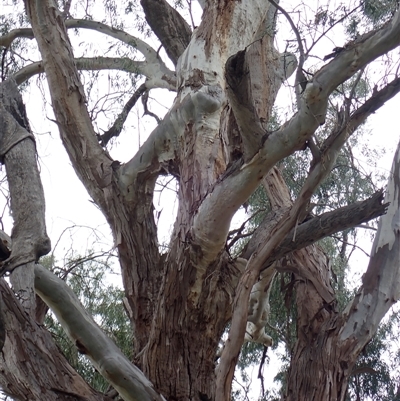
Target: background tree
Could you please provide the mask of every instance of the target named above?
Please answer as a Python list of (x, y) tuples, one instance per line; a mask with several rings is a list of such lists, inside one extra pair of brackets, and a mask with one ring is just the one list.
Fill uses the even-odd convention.
[[(358, 356), (375, 333), (382, 318), (399, 297), (399, 148), (395, 155), (384, 203), (381, 194), (311, 217), (311, 198), (335, 165), (339, 152), (362, 123), (400, 90), (397, 58), (393, 56), (400, 44), (400, 11), (392, 3), (372, 27), (367, 10), (372, 3), (351, 4), (332, 11), (327, 5), (314, 10), (314, 26), (300, 16), (297, 27), (287, 10), (272, 1), (199, 1), (204, 14), (194, 31), (178, 11), (164, 0), (142, 0), (140, 11), (130, 1), (119, 6), (107, 1), (100, 21), (94, 21), (95, 4), (28, 0), (18, 20), (9, 21), (0, 43), (4, 47), (1, 95), (1, 156), (6, 167), (14, 225), (10, 241), (6, 238), (4, 244), (11, 253), (2, 264), (2, 273), (10, 273), (13, 290), (2, 280), (2, 337), (1, 384), (5, 392), (19, 399), (105, 399), (109, 397), (89, 386), (66, 361), (43, 326), (33, 289), (51, 309), (77, 348), (125, 400), (229, 400), (234, 372), (244, 340), (271, 346), (271, 338), (264, 330), (268, 321), (270, 288), (276, 271), (294, 275), (297, 332), (287, 377), (286, 400), (343, 400)], [(44, 196), (37, 167), (34, 140), (17, 86), (44, 71), (57, 127), (74, 170), (109, 223), (119, 255), (128, 315), (134, 334), (133, 364), (97, 325), (66, 282), (35, 262), (51, 249), (44, 218)], [(315, 242), (336, 232), (347, 230), (381, 215), (370, 261), (361, 286), (343, 311), (338, 309), (327, 256)], [(150, 90), (164, 88), (177, 93), (172, 106), (133, 157), (124, 164), (112, 158), (106, 146), (120, 134), (130, 110), (141, 96), (145, 103)], [(233, 254), (233, 242), (228, 238), (231, 219), (261, 183), (272, 207), (238, 256)], [(178, 183), (178, 212), (167, 252), (160, 252), (153, 203), (156, 180), (165, 175), (172, 175)], [(101, 131), (98, 126), (99, 99), (93, 84), (108, 69), (123, 71), (129, 75), (110, 74), (109, 87), (119, 90), (132, 84), (111, 127)], [(277, 165), (291, 155), (309, 148), (312, 158), (304, 183), (292, 197)], [(295, 109), (275, 131), (268, 126), (279, 88), (294, 74)], [(359, 17), (353, 39), (327, 55), (318, 53), (317, 46), (322, 38), (354, 14)], [(112, 39), (106, 54), (77, 55), (71, 40), (73, 30), (98, 32)], [(25, 38), (34, 39), (40, 60), (12, 62)], [(358, 100), (358, 85), (377, 59), (385, 62), (363, 98)], [(137, 19), (139, 34), (133, 37), (124, 26), (120, 10)], [(144, 41), (149, 26), (165, 50), (165, 55)], [(280, 54), (273, 44), (281, 32), (288, 46)], [(290, 33), (276, 22), (278, 11), (289, 21)], [(220, 353), (218, 347), (226, 327), (229, 333)], [(116, 105), (111, 92), (105, 103)], [(332, 195), (325, 194), (328, 205)]]

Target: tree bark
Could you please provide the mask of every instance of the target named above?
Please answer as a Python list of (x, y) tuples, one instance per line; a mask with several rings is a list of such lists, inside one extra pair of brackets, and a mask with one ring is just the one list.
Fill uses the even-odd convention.
[[(388, 310), (400, 297), (400, 224), (399, 220), (400, 210), (400, 141), (394, 157), (385, 200), (389, 205), (387, 214), (380, 218), (378, 229), (372, 248), (372, 255), (366, 272), (363, 277), (362, 285), (355, 297), (341, 314), (336, 312), (334, 302), (327, 302), (312, 281), (300, 279), (296, 286), (296, 296), (298, 315), (298, 339), (293, 354), (289, 372), (286, 397), (286, 401), (331, 400), (344, 401), (349, 378), (359, 354), (375, 333), (379, 323)], [(311, 257), (298, 264), (300, 271), (309, 271), (314, 274), (316, 265), (310, 263)], [(319, 270), (324, 274), (323, 264), (319, 263)]]
[(3, 278), (0, 282), (0, 288), (3, 322), (5, 330), (5, 340), (0, 359), (0, 383), (2, 390), (13, 398), (49, 401), (80, 401), (84, 399), (94, 401), (109, 401), (104, 395), (93, 390), (71, 367), (55, 344), (49, 332), (37, 324), (34, 319), (27, 314)]
[[(11, 200), (11, 208), (14, 224), (11, 236), (13, 245), (10, 257), (2, 263), (1, 272), (10, 272), (22, 265), (37, 261), (39, 257), (48, 253), (51, 249), (50, 240), (47, 235), (45, 223), (45, 200), (36, 158), (36, 149), (34, 139), (31, 133), (22, 98), (14, 81), (10, 80), (0, 84), (0, 122), (1, 126), (0, 147), (0, 157), (6, 168)], [(31, 280), (31, 290), (26, 290), (31, 293), (33, 286)], [(34, 296), (32, 292), (28, 297)]]

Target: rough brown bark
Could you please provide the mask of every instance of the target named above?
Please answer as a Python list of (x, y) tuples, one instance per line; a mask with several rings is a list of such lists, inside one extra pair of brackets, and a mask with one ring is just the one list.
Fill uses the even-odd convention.
[[(152, 327), (142, 362), (144, 372), (163, 394), (167, 395), (168, 400), (174, 401), (215, 399), (215, 357), (219, 341), (231, 314), (230, 300), (233, 294), (233, 284), (239, 272), (225, 252), (218, 260), (203, 266), (201, 250), (192, 244), (193, 239), (190, 228), (193, 223), (194, 212), (219, 174), (225, 160), (217, 153), (219, 145), (218, 137), (211, 143), (196, 135), (195, 127), (191, 125), (187, 128), (187, 138), (180, 155), (181, 164), (178, 175), (180, 180), (178, 217), (171, 237), (170, 250), (164, 262), (163, 278), (152, 323)], [(216, 157), (210, 158), (204, 156), (210, 151)], [(200, 287), (196, 283), (207, 277)]]
[[(324, 309), (317, 317), (313, 328), (307, 326), (308, 331), (303, 335), (303, 339), (296, 344), (292, 357), (292, 361), (296, 361), (295, 365), (292, 364), (289, 373), (287, 388), (287, 393), (285, 397), (285, 401), (316, 401), (320, 400), (343, 401), (345, 398), (348, 381), (354, 365), (354, 355), (348, 351), (354, 346), (355, 339), (347, 342), (343, 344), (338, 341), (338, 333), (343, 322), (340, 317), (332, 312), (328, 312)], [(323, 319), (323, 314), (327, 315)], [(322, 322), (317, 321), (322, 318)], [(319, 331), (314, 331), (317, 327)]]
[(292, 253), (290, 264), (283, 269), (293, 272), (296, 280), (297, 326), (298, 334), (289, 371), (285, 401), (308, 401), (331, 400), (344, 401), (349, 378), (360, 352), (372, 337), (376, 330), (381, 318), (400, 297), (398, 288), (400, 259), (400, 242), (398, 217), (400, 204), (399, 199), (400, 144), (399, 143), (394, 159), (385, 200), (389, 206), (387, 214), (380, 219), (378, 230), (372, 249), (372, 256), (361, 286), (356, 295), (343, 312), (338, 313), (329, 280), (329, 265), (320, 252), (309, 252), (314, 246)]

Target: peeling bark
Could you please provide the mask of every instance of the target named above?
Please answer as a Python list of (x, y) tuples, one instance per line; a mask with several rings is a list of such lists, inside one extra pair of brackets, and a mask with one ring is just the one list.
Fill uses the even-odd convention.
[(12, 240), (12, 251), (10, 257), (2, 263), (1, 272), (9, 272), (22, 265), (32, 262), (37, 262), (40, 256), (47, 254), (51, 250), (50, 240), (46, 233), (45, 218), (45, 199), (36, 160), (36, 149), (33, 137), (31, 133), (24, 106), (16, 85), (14, 81), (8, 81), (0, 86), (0, 122), (2, 135), (0, 139), (0, 155), (6, 167), (8, 183), (10, 191), (11, 207), (14, 223), (11, 236)]

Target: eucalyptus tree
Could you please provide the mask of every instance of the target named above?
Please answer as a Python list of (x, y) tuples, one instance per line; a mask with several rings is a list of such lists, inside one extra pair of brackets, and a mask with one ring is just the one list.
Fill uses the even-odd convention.
[[(15, 399), (106, 399), (110, 397), (91, 388), (70, 366), (42, 325), (43, 315), (36, 306), (35, 293), (48, 305), (76, 346), (124, 400), (229, 400), (235, 367), (244, 340), (271, 345), (271, 338), (267, 333), (269, 287), (276, 270), (289, 271), (299, 278), (296, 290), (297, 338), (287, 380), (286, 400), (343, 400), (356, 358), (374, 334), (382, 317), (399, 298), (399, 148), (395, 155), (384, 203), (382, 193), (314, 217), (310, 216), (310, 198), (330, 172), (341, 148), (362, 123), (400, 90), (397, 53), (400, 45), (400, 13), (396, 4), (372, 26), (359, 20), (357, 36), (328, 54), (317, 53), (318, 43), (347, 17), (356, 15), (366, 2), (332, 11), (326, 4), (313, 12), (314, 25), (302, 26), (294, 22), (299, 4), (280, 6), (271, 0), (238, 1), (200, 0), (201, 22), (192, 28), (180, 13), (182, 5), (172, 6), (164, 0), (141, 0), (141, 4), (105, 2), (99, 22), (93, 19), (93, 3), (26, 0), (24, 14), (3, 26), (0, 46), (4, 46), (1, 92), (1, 156), (6, 168), (14, 226), (10, 238), (2, 237), (5, 252), (1, 272), (10, 274), (13, 292), (5, 280), (1, 282), (1, 387)], [(128, 359), (102, 331), (67, 284), (36, 262), (51, 249), (44, 218), (45, 199), (36, 162), (36, 148), (18, 86), (40, 73), (45, 74), (58, 131), (75, 172), (110, 225), (119, 257), (125, 294), (125, 305), (134, 336), (133, 359)], [(327, 258), (314, 242), (335, 232), (345, 230), (382, 215), (362, 285), (343, 312), (338, 312)], [(171, 108), (128, 162), (113, 160), (106, 147), (121, 132), (132, 105), (158, 87), (176, 92)], [(100, 133), (88, 108), (91, 86), (81, 71), (119, 70), (140, 78), (137, 89), (129, 96), (110, 128)], [(264, 185), (272, 208), (238, 257), (232, 254), (229, 230), (233, 216), (260, 184)], [(178, 183), (178, 211), (167, 252), (160, 251), (153, 201), (157, 178), (171, 174)], [(313, 154), (306, 180), (293, 200), (276, 165), (289, 156), (309, 148)], [(86, 32), (99, 32), (127, 51), (107, 58), (96, 54), (74, 57), (73, 33), (78, 31), (80, 43)], [(293, 93), (297, 108), (278, 129), (271, 131), (267, 125), (282, 83)], [(356, 84), (375, 60), (383, 60), (385, 69), (377, 69), (370, 91), (362, 101), (353, 102)], [(28, 39), (33, 39), (40, 58), (17, 53)], [(166, 54), (146, 43), (147, 27), (156, 36)], [(137, 33), (123, 26), (122, 11), (139, 24)], [(333, 121), (328, 136), (320, 136), (318, 128), (329, 119)], [(289, 29), (280, 29), (275, 20), (280, 13), (288, 22)], [(275, 48), (275, 38), (288, 44), (282, 53)], [(328, 101), (336, 105), (336, 113), (327, 115)], [(340, 90), (340, 86), (354, 78), (350, 89)], [(221, 336), (229, 326), (228, 334), (220, 350)], [(304, 6), (307, 23), (310, 19), (310, 8)]]

